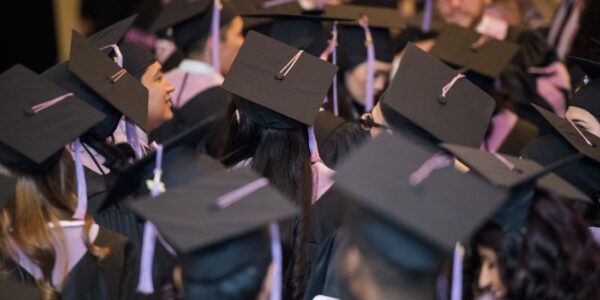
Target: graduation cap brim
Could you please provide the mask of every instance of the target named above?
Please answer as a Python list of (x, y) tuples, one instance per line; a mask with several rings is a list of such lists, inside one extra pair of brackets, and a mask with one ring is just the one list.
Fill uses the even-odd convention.
[(2, 175), (0, 175), (0, 212), (4, 207), (9, 198), (13, 195), (16, 188), (16, 185), (17, 181), (15, 178), (9, 177)]
[(240, 15), (244, 18), (257, 18), (277, 20), (310, 20), (328, 22), (338, 21), (345, 22), (349, 22), (354, 20), (347, 18), (338, 18), (321, 15), (303, 14), (273, 14), (257, 13), (255, 14), (248, 14)]
[(434, 45), (429, 52), (434, 56), (445, 62), (457, 67), (464, 68), (487, 77), (492, 78), (498, 77), (511, 61), (518, 52), (520, 48), (517, 44), (511, 42), (503, 41), (491, 38), (482, 45), (474, 49), (473, 44), (477, 42), (482, 35), (473, 30), (454, 25), (446, 25), (436, 38)]
[(122, 39), (133, 24), (137, 17), (137, 14), (131, 16), (117, 22), (103, 29), (88, 37), (87, 40), (95, 46), (93, 47), (99, 48), (107, 46), (107, 45), (116, 44)]
[(235, 2), (235, 6), (236, 8), (244, 19), (244, 27), (248, 30), (273, 21), (273, 18), (263, 18), (253, 17), (253, 15), (263, 14), (276, 15), (297, 15), (302, 14), (303, 10), (301, 6), (296, 2), (287, 3), (264, 8), (262, 1), (248, 0), (240, 0)]
[(358, 26), (357, 20), (361, 19), (363, 16), (367, 16), (369, 27), (382, 28), (386, 28), (390, 29), (395, 28), (400, 29), (406, 26), (405, 21), (400, 14), (398, 10), (388, 8), (354, 5), (325, 5), (324, 10), (324, 15), (331, 18), (342, 19), (350, 19), (354, 21), (342, 23), (345, 25), (353, 25)]
[[(285, 77), (281, 77), (280, 71), (298, 54), (300, 50), (254, 31), (250, 31), (223, 83), (222, 88), (244, 99), (294, 120), (309, 126), (313, 123), (320, 106), (328, 91), (338, 67), (307, 53), (302, 53), (289, 72)], [(263, 114), (254, 116), (257, 119), (268, 117)]]
[(443, 87), (452, 81), (458, 73), (429, 54), (423, 51), (413, 44), (409, 43), (396, 75), (393, 81), (382, 97), (382, 103), (388, 106), (442, 142), (459, 144), (474, 147), (479, 147), (486, 133), (496, 102), (485, 92), (466, 79), (458, 79), (447, 93), (445, 98), (441, 97)]
[(592, 201), (580, 191), (569, 183), (552, 173), (544, 174), (545, 168), (534, 161), (507, 155), (498, 154), (515, 166), (512, 170), (492, 154), (478, 149), (458, 145), (442, 144), (441, 146), (453, 154), (471, 170), (484, 178), (492, 184), (502, 187), (507, 188), (518, 185), (524, 180), (529, 178), (533, 175), (539, 174), (538, 179), (532, 182), (537, 186), (543, 189), (552, 191), (565, 197), (574, 200), (590, 202)]
[(105, 115), (74, 95), (66, 98), (36, 113), (32, 113), (32, 107), (51, 100), (69, 93), (43, 77), (21, 65), (16, 65), (0, 75), (0, 90), (5, 97), (0, 111), (1, 125), (0, 142), (26, 157), (32, 164), (41, 165), (46, 160), (61, 150), (76, 139), (90, 128), (104, 119)]
[(15, 281), (11, 279), (0, 279), (0, 290), (3, 295), (0, 295), (0, 300), (40, 300), (44, 299), (41, 292), (40, 288), (36, 285), (25, 284), (20, 282)]
[[(561, 118), (555, 114), (539, 106), (532, 104), (537, 111), (549, 122), (551, 126), (575, 148), (581, 153), (589, 158), (600, 162), (600, 142), (600, 138), (590, 133), (583, 128), (579, 128), (579, 133), (577, 130), (568, 120)], [(585, 140), (581, 135), (582, 133), (592, 145), (588, 145)]]
[(125, 73), (115, 82), (110, 78), (122, 70), (116, 63), (97, 49), (88, 41), (75, 31), (72, 31), (72, 35), (69, 66), (69, 70), (85, 83), (114, 107), (136, 123), (142, 129), (147, 130), (148, 106), (148, 90), (137, 80), (132, 75)]
[(583, 72), (583, 73), (587, 75), (592, 80), (600, 77), (600, 62), (597, 62), (589, 59), (578, 57), (571, 56), (569, 57)]
[(197, 1), (181, 0), (173, 0), (163, 7), (153, 23), (150, 27), (149, 32), (156, 32), (165, 29), (191, 18), (200, 15), (205, 14), (214, 2), (213, 0), (201, 0)]
[(233, 170), (223, 171), (191, 182), (187, 185), (170, 189), (165, 193), (154, 198), (149, 197), (129, 204), (133, 209), (143, 217), (153, 222), (166, 239), (172, 243), (179, 251), (188, 252), (210, 246), (245, 234), (267, 225), (271, 222), (276, 222), (295, 215), (297, 210), (291, 202), (272, 186), (268, 185), (257, 190), (227, 207), (223, 208), (216, 207), (217, 199), (221, 196), (261, 178), (247, 167)]
[[(101, 212), (114, 205), (124, 200), (129, 196), (133, 194), (137, 191), (139, 184), (145, 184), (145, 180), (150, 179), (141, 177), (147, 175), (144, 171), (152, 166), (152, 169), (156, 162), (156, 152), (153, 152), (136, 162), (121, 173), (119, 177), (113, 185), (105, 201), (98, 207), (97, 212)], [(163, 145), (163, 159), (170, 150), (177, 147), (187, 147), (195, 150), (195, 146), (206, 136), (214, 122), (214, 117), (210, 117), (168, 140)], [(210, 165), (208, 169), (216, 169), (216, 166)]]
[(334, 178), (338, 187), (351, 196), (361, 205), (369, 208), (400, 226), (442, 249), (448, 250), (453, 249), (457, 241), (465, 241), (506, 199), (505, 192), (472, 175), (462, 173), (451, 167), (435, 170), (421, 183), (414, 186), (409, 183), (409, 177), (427, 161), (434, 154), (402, 137), (383, 133), (368, 144), (360, 148), (339, 167)]

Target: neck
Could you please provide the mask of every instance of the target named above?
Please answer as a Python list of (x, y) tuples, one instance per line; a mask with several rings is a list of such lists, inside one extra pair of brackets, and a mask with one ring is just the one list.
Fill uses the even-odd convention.
[(200, 61), (205, 63), (210, 64), (210, 56), (208, 52), (210, 51), (206, 50), (205, 51), (199, 52), (193, 52), (189, 53), (188, 58), (194, 60)]

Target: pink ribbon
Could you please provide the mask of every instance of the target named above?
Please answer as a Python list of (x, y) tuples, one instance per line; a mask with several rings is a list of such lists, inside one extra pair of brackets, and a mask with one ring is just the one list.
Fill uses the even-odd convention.
[(365, 32), (365, 45), (367, 49), (367, 76), (365, 92), (365, 112), (370, 112), (374, 105), (374, 97), (373, 93), (374, 87), (375, 65), (375, 50), (372, 35), (369, 28), (368, 23), (368, 16), (364, 15), (358, 22)]
[(465, 77), (466, 76), (460, 73), (459, 73), (447, 84), (442, 88), (441, 98), (445, 98), (447, 94), (450, 90), (455, 84), (458, 80)]
[(579, 134), (585, 141), (588, 146), (593, 147), (593, 145), (589, 140), (580, 130), (572, 121), (567, 119), (569, 122), (575, 129)]
[(217, 206), (221, 209), (228, 207), (243, 198), (268, 185), (270, 181), (266, 178), (260, 178), (239, 188), (221, 196), (217, 198), (217, 203), (216, 201)]
[(287, 75), (295, 65), (304, 51), (305, 50), (300, 50), (280, 71), (279, 73), (280, 73), (282, 77), (281, 79), (285, 78)]
[(45, 109), (52, 106), (69, 97), (74, 96), (74, 94), (72, 93), (68, 93), (47, 101), (36, 105), (31, 107), (27, 112), (32, 114), (36, 114)]
[(451, 165), (454, 158), (442, 152), (438, 152), (426, 161), (424, 163), (421, 167), (410, 175), (409, 180), (410, 185), (414, 186), (419, 184), (425, 180), (433, 171), (438, 169), (447, 167)]
[(121, 69), (121, 70), (117, 72), (109, 78), (112, 83), (116, 83), (127, 71), (125, 69)]
[(272, 0), (268, 1), (265, 1), (262, 5), (263, 8), (268, 8), (281, 5), (290, 3), (295, 2), (297, 2), (297, 0)]
[(515, 168), (514, 164), (509, 161), (501, 155), (495, 152), (489, 152), (493, 155), (502, 163), (511, 171)]

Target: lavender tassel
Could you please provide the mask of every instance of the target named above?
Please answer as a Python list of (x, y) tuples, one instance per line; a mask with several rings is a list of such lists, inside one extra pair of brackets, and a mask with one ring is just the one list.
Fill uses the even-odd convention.
[(220, 20), (221, 0), (215, 0), (214, 2), (213, 9), (211, 29), (212, 39), (212, 57), (213, 61), (212, 62), (215, 72), (220, 73), (220, 58), (219, 49), (220, 33), (219, 35), (220, 29)]
[(85, 176), (81, 156), (81, 144), (79, 138), (74, 141), (75, 162), (76, 176), (77, 177), (78, 195), (77, 207), (73, 217), (74, 219), (83, 220), (87, 212), (87, 189)]
[(282, 253), (280, 241), (280, 236), (279, 227), (277, 223), (274, 222), (270, 224), (271, 249), (272, 261), (275, 269), (270, 294), (270, 300), (280, 300), (282, 291)]
[[(152, 270), (155, 247), (158, 232), (155, 226), (149, 221), (145, 222), (140, 265), (140, 272), (138, 285), (136, 290), (143, 294), (150, 294), (154, 293), (152, 274)], [(163, 146), (159, 144), (156, 149), (156, 165), (154, 171), (154, 178), (151, 183), (150, 192), (151, 196), (155, 197), (164, 192), (164, 187), (161, 182)]]
[(454, 252), (452, 278), (451, 296), (451, 300), (462, 300), (462, 271), (463, 267), (462, 265), (463, 247), (457, 242)]
[(431, 29), (432, 9), (433, 9), (432, 5), (432, 0), (425, 0), (425, 4), (424, 9), (421, 30), (424, 33), (429, 33)]
[(370, 112), (374, 105), (374, 97), (373, 93), (374, 87), (374, 76), (375, 72), (374, 68), (375, 62), (375, 50), (373, 41), (372, 36), (370, 30), (368, 26), (368, 17), (364, 16), (359, 21), (360, 26), (364, 29), (365, 33), (365, 45), (367, 48), (367, 77), (365, 93), (365, 112)]

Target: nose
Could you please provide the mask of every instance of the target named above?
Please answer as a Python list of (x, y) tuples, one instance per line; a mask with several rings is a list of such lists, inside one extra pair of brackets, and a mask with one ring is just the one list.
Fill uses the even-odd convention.
[(166, 88), (168, 93), (170, 93), (174, 91), (175, 89), (174, 85), (165, 77), (164, 76), (166, 83)]
[(479, 277), (478, 282), (479, 289), (484, 290), (490, 288), (492, 283), (491, 276), (489, 269), (486, 266), (482, 266)]
[(455, 7), (459, 7), (461, 4), (461, 0), (451, 0), (451, 6), (457, 8)]

